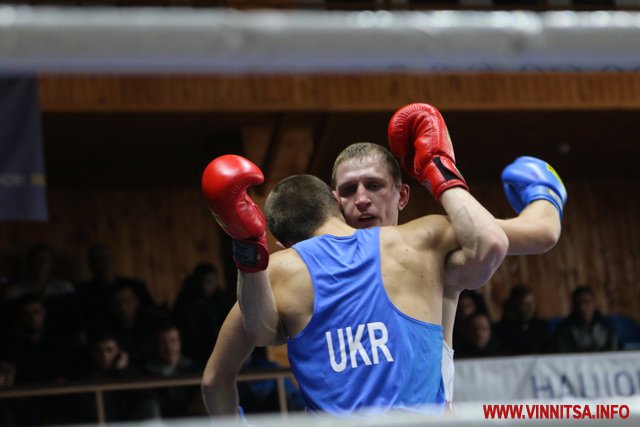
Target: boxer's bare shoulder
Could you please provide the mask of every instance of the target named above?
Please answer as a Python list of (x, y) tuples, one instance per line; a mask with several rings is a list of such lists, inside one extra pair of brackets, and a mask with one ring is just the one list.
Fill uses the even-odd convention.
[(443, 248), (449, 250), (454, 249), (457, 245), (451, 227), (451, 223), (447, 216), (441, 215), (428, 215), (416, 219), (396, 227), (398, 237), (400, 237), (405, 244), (417, 249), (438, 249)]
[(312, 314), (314, 297), (311, 277), (307, 268), (297, 252), (290, 248), (272, 254), (268, 271), (274, 295), (276, 299), (280, 318), (284, 325), (288, 325), (286, 332), (288, 336), (296, 336), (308, 322)]

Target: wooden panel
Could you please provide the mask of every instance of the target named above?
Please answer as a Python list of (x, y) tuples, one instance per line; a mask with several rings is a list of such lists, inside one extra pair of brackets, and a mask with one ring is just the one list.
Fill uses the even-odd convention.
[[(242, 153), (263, 167), (270, 134), (275, 124), (276, 113), (79, 113), (45, 113), (43, 119), (47, 174), (50, 188), (148, 188), (153, 187), (198, 188), (201, 171), (210, 159), (223, 153)], [(504, 166), (520, 155), (534, 155), (549, 161), (568, 179), (640, 179), (637, 160), (640, 156), (640, 145), (630, 136), (640, 134), (640, 112), (636, 110), (614, 111), (559, 111), (501, 111), (444, 111), (460, 165), (468, 179), (496, 179)], [(345, 146), (356, 141), (369, 141), (384, 144), (390, 112), (334, 112), (325, 114), (311, 113), (281, 113), (285, 119), (282, 135), (285, 149), (272, 160), (277, 172), (271, 179), (275, 180), (284, 173), (305, 172), (302, 168), (289, 169), (288, 164), (304, 166), (309, 161), (308, 171), (328, 181), (334, 158)], [(602, 151), (605, 144), (607, 156), (616, 161), (603, 161)], [(314, 151), (310, 161), (307, 157), (312, 147)], [(318, 136), (320, 124), (323, 132)]]
[(89, 111), (115, 112), (120, 111), (261, 112), (284, 111), (391, 111), (408, 102), (429, 102), (444, 110), (511, 110), (534, 109), (550, 110), (569, 109), (611, 109), (640, 108), (640, 73), (621, 72), (597, 73), (569, 73), (532, 72), (528, 73), (454, 73), (428, 74), (420, 73), (329, 75), (266, 75), (214, 76), (156, 75), (150, 76), (88, 75), (44, 75), (40, 77), (40, 94), (42, 107), (44, 112)]
[(56, 250), (59, 260), (57, 271), (59, 275), (77, 282), (88, 278), (89, 273), (86, 264), (86, 248), (97, 242), (106, 243), (114, 253), (116, 267), (119, 273), (140, 278), (146, 281), (155, 300), (160, 303), (172, 302), (183, 280), (198, 262), (212, 262), (220, 266), (223, 260), (219, 252), (218, 227), (203, 203), (199, 190), (186, 190), (164, 189), (154, 190), (73, 191), (69, 190), (51, 191), (49, 196), (50, 220), (46, 223), (0, 223), (0, 251), (3, 255), (2, 266), (5, 271), (10, 267), (8, 263), (23, 255), (31, 244), (43, 242)]
[[(228, 261), (229, 255), (224, 246), (221, 253), (218, 228), (204, 206), (197, 190), (163, 189), (159, 190), (120, 190), (98, 191), (58, 190), (50, 193), (51, 220), (45, 224), (22, 223), (0, 223), (0, 250), (2, 254), (0, 275), (8, 272), (11, 261), (24, 254), (28, 246), (37, 242), (44, 242), (55, 248), (60, 256), (59, 274), (75, 280), (86, 279), (85, 250), (93, 242), (103, 242), (113, 247), (117, 266), (121, 273), (142, 278), (150, 285), (152, 293), (158, 302), (172, 302), (184, 275), (199, 261), (214, 261), (218, 266)], [(633, 184), (623, 182), (569, 181), (569, 200), (563, 222), (563, 234), (557, 247), (543, 255), (508, 258), (487, 286), (481, 289), (497, 319), (501, 313), (500, 305), (513, 285), (523, 282), (534, 289), (540, 316), (551, 317), (566, 314), (570, 306), (570, 293), (576, 286), (587, 284), (597, 289), (599, 305), (605, 313), (620, 313), (633, 316), (640, 321), (640, 264), (635, 259), (640, 252), (640, 199)], [(471, 182), (474, 195), (498, 217), (509, 217), (513, 215), (497, 182)], [(443, 212), (423, 188), (413, 187), (410, 205), (401, 215), (402, 222), (420, 215)], [(228, 277), (227, 284), (234, 287), (234, 277)]]

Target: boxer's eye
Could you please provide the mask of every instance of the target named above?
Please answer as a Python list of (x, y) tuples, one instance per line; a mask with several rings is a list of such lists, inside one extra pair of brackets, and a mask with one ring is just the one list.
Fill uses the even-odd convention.
[(357, 187), (356, 185), (347, 185), (339, 188), (339, 195), (342, 197), (348, 197), (354, 194), (355, 194)]

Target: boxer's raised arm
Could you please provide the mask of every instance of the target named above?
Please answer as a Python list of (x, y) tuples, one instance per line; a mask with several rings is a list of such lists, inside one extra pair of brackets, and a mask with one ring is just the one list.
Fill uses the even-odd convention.
[(506, 196), (514, 210), (519, 214), (516, 218), (498, 221), (509, 238), (509, 255), (522, 255), (543, 253), (554, 247), (560, 237), (561, 229), (561, 219), (567, 198), (567, 192), (561, 179), (552, 166), (542, 160), (528, 156), (517, 159), (505, 168), (501, 174)]
[(508, 250), (508, 238), (493, 216), (469, 193), (462, 189), (454, 188), (444, 192), (441, 198), (441, 202), (448, 215), (455, 240), (461, 248), (450, 252), (446, 262), (446, 268), (445, 285), (461, 289), (475, 289), (486, 283), (501, 264)]
[[(276, 300), (272, 288), (270, 273), (266, 271), (251, 273), (239, 271), (237, 293), (244, 323), (245, 332), (255, 346), (279, 345), (285, 342), (286, 336), (279, 315)], [(279, 278), (275, 277), (273, 281), (277, 284)], [(273, 271), (278, 269), (270, 268), (269, 270)], [(275, 259), (277, 264), (277, 255)]]
[(202, 192), (208, 207), (223, 230), (233, 238), (233, 256), (238, 268), (238, 301), (242, 314), (246, 335), (257, 345), (271, 344), (280, 337), (278, 316), (268, 274), (265, 270), (269, 262), (269, 255), (266, 240), (266, 224), (264, 216), (259, 208), (247, 194), (248, 187), (262, 183), (264, 179), (263, 174), (257, 166), (243, 157), (234, 155), (225, 155), (212, 160), (204, 171), (202, 179)]
[(455, 158), (447, 127), (439, 111), (428, 104), (410, 104), (398, 110), (390, 121), (388, 130), (390, 150), (399, 158), (406, 172), (417, 179), (429, 189), (434, 197), (442, 204), (449, 218), (450, 227), (443, 227), (445, 249), (452, 245), (458, 247), (449, 253), (445, 265), (445, 285), (454, 285), (459, 288), (477, 288), (486, 282), (499, 266), (506, 254), (508, 243), (506, 236), (495, 219), (468, 191), (467, 184), (455, 165)]
[(213, 160), (206, 168), (202, 177), (202, 192), (208, 207), (221, 228), (233, 239), (233, 254), (234, 260), (239, 270), (247, 272), (256, 272), (266, 269), (269, 259), (266, 238), (266, 222), (263, 214), (247, 193), (248, 187), (261, 184), (264, 180), (264, 176), (258, 167), (249, 160), (237, 155), (223, 155)]

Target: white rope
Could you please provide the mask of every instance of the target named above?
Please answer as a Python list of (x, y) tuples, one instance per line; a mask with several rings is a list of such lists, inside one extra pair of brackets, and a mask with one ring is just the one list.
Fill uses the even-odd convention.
[(640, 70), (640, 13), (612, 11), (584, 12), (461, 12), (457, 11), (401, 12), (236, 11), (223, 9), (153, 8), (64, 8), (16, 6), (0, 6), (0, 71), (183, 72), (356, 72), (404, 70), (428, 71), (449, 70)]

